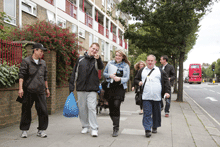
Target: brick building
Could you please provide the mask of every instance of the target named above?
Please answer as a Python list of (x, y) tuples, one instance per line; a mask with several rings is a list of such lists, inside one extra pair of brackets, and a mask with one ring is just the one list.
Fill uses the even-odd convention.
[[(11, 19), (10, 23), (6, 22), (9, 25), (16, 27), (22, 27), (28, 24), (33, 24), (38, 21), (45, 20), (58, 25), (63, 28), (69, 28), (72, 32), (77, 34), (81, 45), (86, 49), (88, 49), (92, 42), (97, 42), (101, 45), (100, 54), (103, 60), (104, 61), (108, 61), (113, 58), (114, 49), (122, 49), (126, 52), (128, 52), (127, 40), (123, 38), (124, 29), (120, 22), (114, 19), (107, 14), (108, 11), (112, 11), (113, 17), (120, 17), (124, 19), (128, 22), (129, 16), (120, 12), (115, 10), (115, 5), (120, 1), (114, 0), (0, 0), (0, 12), (5, 12)], [(56, 52), (52, 50), (50, 54), (46, 53), (44, 58), (47, 64), (48, 72), (48, 80), (51, 96), (47, 100), (47, 104), (49, 113), (52, 114), (62, 109), (66, 99), (69, 94), (68, 84), (67, 86), (60, 87), (56, 85)], [(0, 128), (14, 124), (20, 121), (21, 105), (15, 101), (18, 91), (18, 84), (17, 84), (9, 88), (0, 89), (0, 93), (1, 97), (0, 102)], [(31, 48), (34, 42), (23, 42), (26, 46), (29, 56), (32, 52)], [(36, 112), (33, 105), (32, 117), (36, 118)], [(83, 52), (79, 53), (83, 55)]]

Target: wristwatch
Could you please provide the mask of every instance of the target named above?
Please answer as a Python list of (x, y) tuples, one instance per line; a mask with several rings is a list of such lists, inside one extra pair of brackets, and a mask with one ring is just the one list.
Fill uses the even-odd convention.
[(47, 87), (46, 90), (48, 89)]

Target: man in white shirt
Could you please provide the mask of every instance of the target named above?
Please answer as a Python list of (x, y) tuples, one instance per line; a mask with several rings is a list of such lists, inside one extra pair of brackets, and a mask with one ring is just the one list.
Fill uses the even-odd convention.
[[(165, 72), (161, 69), (155, 66), (156, 61), (156, 57), (153, 55), (149, 55), (147, 58), (147, 62), (146, 60), (147, 65), (146, 67), (141, 69), (135, 77), (135, 83), (139, 85), (139, 86), (143, 86), (143, 95), (142, 93), (143, 107), (144, 112), (143, 119), (143, 125), (145, 129), (146, 138), (151, 136), (151, 127), (152, 129), (152, 133), (157, 133), (157, 127), (161, 127), (161, 99), (165, 94), (168, 99), (170, 96), (170, 89), (171, 89), (170, 85), (169, 80)], [(147, 79), (145, 84), (145, 81), (146, 77)]]

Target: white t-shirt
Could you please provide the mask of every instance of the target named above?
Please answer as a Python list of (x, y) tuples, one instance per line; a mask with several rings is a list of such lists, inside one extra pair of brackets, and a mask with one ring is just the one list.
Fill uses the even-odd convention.
[(38, 66), (39, 59), (35, 60), (37, 59), (33, 59)]

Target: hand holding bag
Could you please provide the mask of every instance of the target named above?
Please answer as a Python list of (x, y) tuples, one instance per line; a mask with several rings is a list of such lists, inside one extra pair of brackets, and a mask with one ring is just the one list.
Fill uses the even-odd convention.
[(64, 106), (63, 112), (63, 116), (71, 118), (69, 117), (78, 117), (79, 110), (77, 104), (75, 100), (75, 97), (72, 91), (69, 96), (68, 96)]

